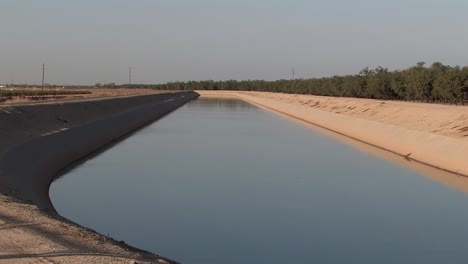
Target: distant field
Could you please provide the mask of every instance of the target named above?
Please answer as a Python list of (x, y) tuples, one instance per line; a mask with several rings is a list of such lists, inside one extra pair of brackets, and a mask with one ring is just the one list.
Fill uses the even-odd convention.
[(91, 94), (91, 91), (81, 90), (44, 90), (22, 89), (15, 89), (13, 90), (0, 90), (0, 97), (24, 97), (45, 96), (51, 96), (72, 95), (78, 95)]
[(130, 89), (120, 88), (101, 88), (87, 87), (65, 88), (47, 88), (43, 90), (39, 88), (19, 87), (13, 88), (0, 88), (0, 105), (16, 104), (46, 101), (67, 101), (79, 99), (94, 98), (103, 98), (125, 96), (166, 93), (175, 91), (170, 91), (147, 89), (138, 89), (134, 88)]

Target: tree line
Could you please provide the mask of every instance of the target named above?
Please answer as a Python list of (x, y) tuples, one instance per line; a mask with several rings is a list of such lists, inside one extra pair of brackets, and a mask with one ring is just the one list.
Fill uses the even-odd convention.
[(391, 71), (386, 68), (380, 67), (373, 69), (365, 68), (355, 75), (337, 76), (321, 78), (268, 81), (257, 80), (239, 81), (232, 80), (226, 81), (201, 81), (173, 82), (155, 85), (144, 85), (132, 84), (131, 88), (148, 88), (164, 90), (223, 90), (246, 91), (264, 91), (327, 96), (350, 97), (392, 100), (406, 100), (432, 102), (458, 103), (468, 100), (468, 67), (451, 66), (440, 63), (433, 63), (430, 67), (426, 67), (425, 63), (421, 62), (407, 69)]

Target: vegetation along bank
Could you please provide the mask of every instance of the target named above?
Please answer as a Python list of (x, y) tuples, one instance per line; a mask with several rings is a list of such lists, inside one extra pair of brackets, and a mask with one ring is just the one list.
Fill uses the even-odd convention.
[(156, 85), (145, 85), (133, 84), (132, 88), (149, 88), (165, 90), (223, 90), (246, 91), (262, 91), (342, 97), (351, 97), (377, 99), (450, 103), (455, 104), (468, 103), (468, 67), (450, 66), (439, 63), (435, 63), (428, 67), (422, 62), (408, 69), (391, 71), (380, 66), (374, 69), (365, 68), (356, 75), (337, 76), (322, 78), (269, 81), (258, 80), (238, 81), (233, 80), (225, 81), (200, 81), (178, 82)]

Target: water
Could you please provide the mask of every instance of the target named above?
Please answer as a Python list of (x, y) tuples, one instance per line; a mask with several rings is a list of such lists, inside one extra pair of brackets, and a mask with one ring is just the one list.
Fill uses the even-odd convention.
[(133, 245), (185, 263), (388, 263), (465, 263), (468, 258), (468, 200), (466, 195), (432, 181), (414, 172), (369, 155), (299, 124), (241, 101), (227, 100), (200, 99), (190, 103), (80, 166), (55, 182), (50, 190), (53, 203), (61, 214), (83, 225)]

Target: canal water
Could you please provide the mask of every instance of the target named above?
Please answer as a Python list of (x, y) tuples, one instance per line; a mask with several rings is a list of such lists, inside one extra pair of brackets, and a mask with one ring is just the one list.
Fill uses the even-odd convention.
[(157, 122), (143, 129), (55, 181), (50, 194), (56, 209), (67, 218), (111, 237), (184, 263), (204, 264), (273, 263), (465, 263), (468, 258), (468, 198), (464, 193), (456, 191), (409, 170), (368, 154), (288, 119), (238, 100), (199, 99), (189, 103)]

